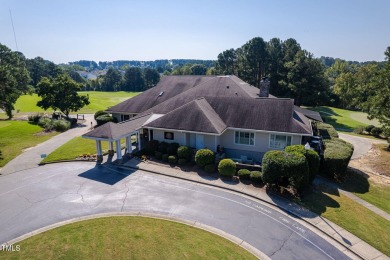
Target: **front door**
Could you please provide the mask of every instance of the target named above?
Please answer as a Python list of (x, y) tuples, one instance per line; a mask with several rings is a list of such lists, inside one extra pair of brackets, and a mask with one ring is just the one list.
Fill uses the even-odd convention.
[(204, 135), (200, 134), (196, 134), (196, 149), (203, 149), (204, 147)]

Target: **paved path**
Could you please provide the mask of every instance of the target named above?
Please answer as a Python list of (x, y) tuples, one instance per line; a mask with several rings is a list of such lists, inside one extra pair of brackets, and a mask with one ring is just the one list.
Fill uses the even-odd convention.
[(214, 176), (210, 176), (210, 174), (204, 175), (194, 172), (184, 172), (179, 169), (163, 166), (150, 162), (143, 162), (133, 159), (132, 159), (124, 163), (125, 164), (119, 167), (128, 167), (182, 179), (189, 180), (199, 183), (220, 187), (252, 196), (270, 204), (276, 206), (285, 210), (291, 214), (298, 216), (312, 226), (338, 241), (345, 247), (350, 249), (351, 251), (365, 259), (389, 259), (379, 251), (360, 239), (329, 220), (325, 219), (306, 209), (288, 200), (272, 194), (267, 193), (264, 189), (260, 189), (252, 185), (248, 185), (241, 182), (229, 181), (224, 181), (219, 178)]
[(19, 171), (37, 167), (41, 160), (41, 154), (49, 154), (53, 151), (67, 142), (73, 138), (81, 135), (89, 131), (91, 126), (91, 121), (96, 126), (96, 122), (93, 117), (93, 114), (85, 114), (85, 122), (77, 127), (69, 130), (54, 137), (46, 141), (24, 151), (23, 153), (6, 164), (0, 171), (1, 174), (4, 175)]
[(354, 152), (351, 159), (355, 159), (359, 158), (364, 155), (371, 149), (372, 145), (372, 144), (381, 143), (387, 143), (387, 141), (383, 140), (379, 140), (350, 135), (343, 133), (338, 133), (340, 138), (353, 144), (354, 146)]
[[(345, 249), (332, 240), (328, 240), (300, 220), (288, 215), (274, 207), (265, 204), (252, 198), (190, 182), (140, 171), (132, 171), (111, 166), (96, 166), (92, 163), (75, 162), (47, 165), (0, 177), (0, 244), (37, 229), (62, 221), (88, 215), (110, 212), (138, 212), (159, 214), (196, 222), (217, 228), (242, 240), (261, 251), (272, 259), (348, 259)], [(337, 229), (333, 232), (341, 233)]]

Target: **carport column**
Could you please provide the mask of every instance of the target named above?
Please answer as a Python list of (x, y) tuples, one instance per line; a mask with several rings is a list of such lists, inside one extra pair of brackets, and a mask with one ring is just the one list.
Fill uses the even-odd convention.
[(102, 150), (101, 146), (101, 142), (100, 140), (96, 140), (96, 144), (97, 156), (97, 163), (101, 163), (103, 160)]
[(111, 141), (109, 141), (109, 151), (108, 152), (110, 156), (113, 156), (114, 154), (113, 142)]
[(138, 149), (140, 152), (141, 148), (141, 145), (140, 134), (138, 130), (137, 135), (137, 139)]
[(126, 145), (127, 153), (130, 154), (132, 153), (132, 147), (131, 136), (127, 136), (129, 137), (126, 137)]
[(118, 160), (122, 159), (121, 148), (121, 146), (120, 139), (118, 140), (116, 140), (116, 148), (117, 158)]

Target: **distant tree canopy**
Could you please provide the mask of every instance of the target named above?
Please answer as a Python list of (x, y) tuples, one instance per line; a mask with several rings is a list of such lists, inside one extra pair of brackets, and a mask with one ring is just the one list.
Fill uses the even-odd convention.
[(227, 50), (219, 54), (216, 67), (217, 73), (226, 75), (233, 74), (254, 86), (259, 87), (261, 79), (265, 76), (269, 76), (271, 83), (270, 92), (279, 97), (289, 97), (294, 98), (297, 105), (315, 105), (322, 104), (328, 95), (327, 80), (324, 74), (325, 68), (319, 60), (314, 58), (312, 54), (306, 51), (301, 49), (300, 45), (293, 39), (282, 41), (276, 37), (267, 42), (259, 37), (252, 39), (236, 50), (232, 49)]
[(84, 106), (89, 104), (89, 97), (80, 95), (76, 92), (81, 91), (82, 85), (76, 82), (72, 79), (66, 74), (61, 74), (54, 78), (43, 77), (37, 85), (36, 92), (41, 99), (36, 105), (46, 110), (51, 107), (54, 110), (59, 110), (63, 113), (68, 117), (70, 112), (75, 112), (79, 110)]
[(19, 52), (14, 52), (12, 51), (4, 45), (0, 44), (0, 109), (4, 110), (9, 118), (12, 118), (12, 111), (14, 108), (14, 104), (21, 94), (22, 95), (28, 91), (29, 74), (26, 68), (26, 60), (23, 54)]

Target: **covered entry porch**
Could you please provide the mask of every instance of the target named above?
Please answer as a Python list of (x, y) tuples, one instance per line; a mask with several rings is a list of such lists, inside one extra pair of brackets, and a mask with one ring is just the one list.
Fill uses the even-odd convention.
[[(130, 129), (121, 124), (117, 124), (109, 122), (87, 133), (82, 136), (84, 138), (95, 140), (96, 146), (97, 162), (100, 163), (103, 161), (103, 157), (102, 142), (108, 142), (108, 152), (109, 156), (114, 156), (114, 152), (116, 155), (115, 161), (121, 162), (123, 157), (128, 154), (130, 154), (134, 151), (133, 146), (133, 139), (136, 145), (134, 150), (141, 150), (141, 129)], [(123, 140), (125, 145), (124, 154), (122, 151), (122, 146)]]

